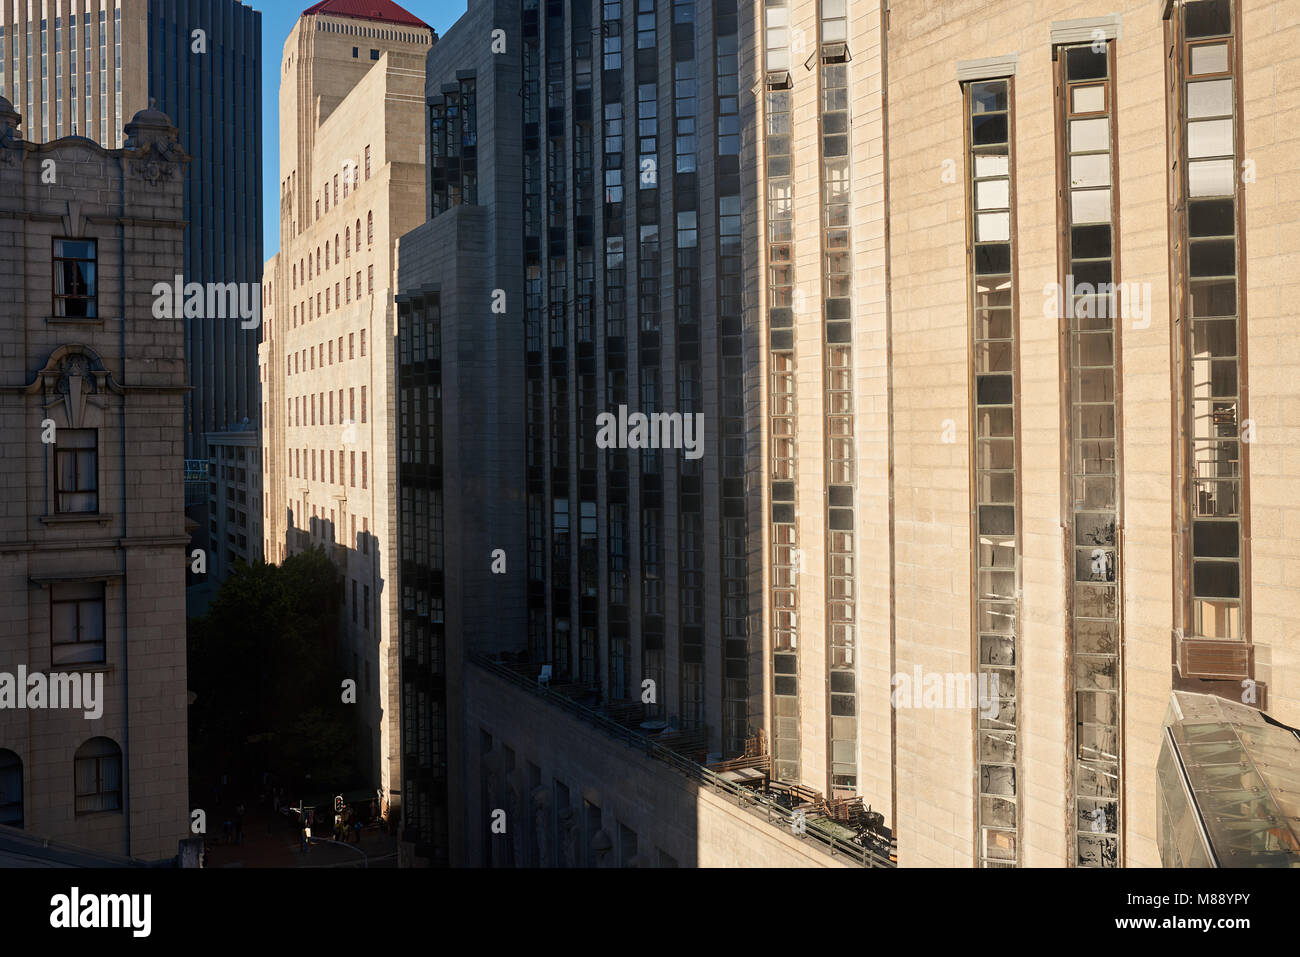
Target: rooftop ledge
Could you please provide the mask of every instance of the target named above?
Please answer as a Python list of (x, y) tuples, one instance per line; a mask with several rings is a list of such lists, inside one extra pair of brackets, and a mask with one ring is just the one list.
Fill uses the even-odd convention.
[(740, 807), (789, 833), (798, 813), (803, 813), (806, 828), (801, 836), (833, 857), (844, 858), (863, 867), (894, 868), (897, 864), (888, 839), (877, 834), (863, 840), (863, 831), (852, 826), (861, 819), (861, 799), (822, 801), (822, 795), (807, 787), (769, 780), (766, 771), (771, 759), (765, 754), (738, 758), (708, 766), (689, 756), (703, 752), (705, 731), (679, 732), (666, 738), (662, 721), (637, 723), (644, 714), (637, 703), (613, 702), (591, 708), (575, 699), (590, 700), (599, 693), (581, 685), (564, 683), (564, 676), (557, 675), (546, 685), (538, 681), (539, 664), (529, 662), (496, 660), (480, 654), (467, 653), (466, 660), (568, 712), (572, 716), (674, 768), (700, 786), (734, 798)]

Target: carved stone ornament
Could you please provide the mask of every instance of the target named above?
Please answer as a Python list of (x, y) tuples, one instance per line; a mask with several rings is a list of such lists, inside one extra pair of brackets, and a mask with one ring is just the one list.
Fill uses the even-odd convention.
[(42, 407), (47, 414), (56, 410), (62, 412), (63, 426), (74, 429), (85, 427), (88, 420), (98, 416), (106, 406), (107, 392), (121, 393), (120, 389), (97, 356), (84, 346), (61, 346), (51, 356), (45, 367), (36, 376), (26, 391), (41, 394)]

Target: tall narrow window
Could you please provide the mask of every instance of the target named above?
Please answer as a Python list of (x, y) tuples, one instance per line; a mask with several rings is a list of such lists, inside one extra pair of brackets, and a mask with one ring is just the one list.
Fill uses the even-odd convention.
[(855, 558), (855, 467), (853, 367), (852, 249), (850, 224), (852, 207), (849, 88), (850, 72), (847, 50), (847, 4), (841, 0), (822, 0), (820, 28), (820, 136), (822, 191), (823, 343), (826, 509), (826, 611), (828, 736), (831, 796), (846, 797), (857, 793), (856, 597)]
[(63, 428), (57, 430), (55, 449), (56, 511), (60, 514), (87, 513), (98, 513), (98, 431), (93, 429), (73, 429)]
[(764, 4), (766, 73), (764, 145), (766, 192), (769, 410), (769, 467), (771, 498), (770, 534), (771, 566), (769, 627), (771, 640), (773, 774), (778, 780), (799, 780), (798, 661), (798, 577), (800, 569), (796, 515), (797, 432), (793, 304), (794, 300), (792, 126), (792, 94), (787, 69), (789, 55), (788, 0), (766, 0)]
[(1074, 865), (1111, 868), (1119, 864), (1120, 703), (1119, 686), (1121, 640), (1119, 446), (1117, 437), (1120, 316), (1128, 314), (1120, 296), (1118, 235), (1115, 226), (1118, 205), (1113, 122), (1114, 85), (1112, 41), (1056, 48), (1057, 112), (1063, 150), (1058, 173), (1062, 184), (1059, 214), (1063, 236), (1062, 283), (1058, 301), (1067, 372), (1064, 388), (1069, 410), (1064, 468), (1068, 476), (1067, 536), (1071, 545), (1066, 567), (1072, 668), (1067, 675), (1071, 710)]
[(1172, 171), (1176, 278), (1176, 389), (1180, 424), (1177, 469), (1180, 487), (1178, 532), (1181, 546), (1176, 561), (1175, 633), (1178, 637), (1177, 662), (1183, 677), (1243, 679), (1253, 675), (1249, 630), (1247, 529), (1248, 455), (1246, 368), (1241, 360), (1245, 319), (1241, 180), (1236, 171), (1240, 156), (1240, 45), (1235, 31), (1239, 14), (1232, 0), (1189, 0), (1176, 9), (1167, 30), (1173, 35), (1170, 115), (1178, 161)]
[(974, 644), (981, 704), (976, 713), (977, 810), (976, 855), (980, 866), (1015, 866), (1018, 862), (1018, 796), (1020, 792), (1017, 706), (1019, 525), (1017, 513), (1016, 370), (1017, 356), (1013, 242), (1012, 80), (996, 79), (965, 84), (970, 245), (971, 356), (974, 393), (971, 397), (973, 457), (973, 550), (975, 557)]
[(105, 627), (105, 587), (103, 583), (57, 583), (51, 587), (51, 663), (57, 666), (71, 666), (106, 662)]
[(54, 277), (53, 300), (54, 316), (70, 318), (93, 318), (97, 316), (96, 245), (95, 240), (79, 240), (55, 239), (54, 244)]

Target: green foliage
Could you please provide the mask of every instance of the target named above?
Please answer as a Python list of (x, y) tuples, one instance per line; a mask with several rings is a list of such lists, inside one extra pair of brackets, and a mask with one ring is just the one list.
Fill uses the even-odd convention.
[(189, 712), (191, 767), (194, 782), (210, 782), (223, 773), (243, 774), (246, 779), (268, 768), (290, 781), (310, 772), (314, 781), (338, 787), (350, 781), (357, 751), (353, 713), (340, 699), (343, 672), (337, 660), (341, 576), (321, 548), (292, 556), (279, 566), (238, 563), (203, 617), (188, 622), (188, 687), (197, 697)]

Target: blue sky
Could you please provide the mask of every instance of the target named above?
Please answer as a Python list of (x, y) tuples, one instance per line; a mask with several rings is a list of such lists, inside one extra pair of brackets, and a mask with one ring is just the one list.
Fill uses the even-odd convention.
[[(269, 259), (279, 249), (279, 158), (278, 107), (281, 57), (284, 43), (302, 11), (313, 4), (316, 0), (254, 0), (249, 5), (262, 12), (263, 60), (263, 144), (264, 256)], [(398, 0), (399, 4), (427, 23), (442, 36), (466, 10), (466, 0)]]

